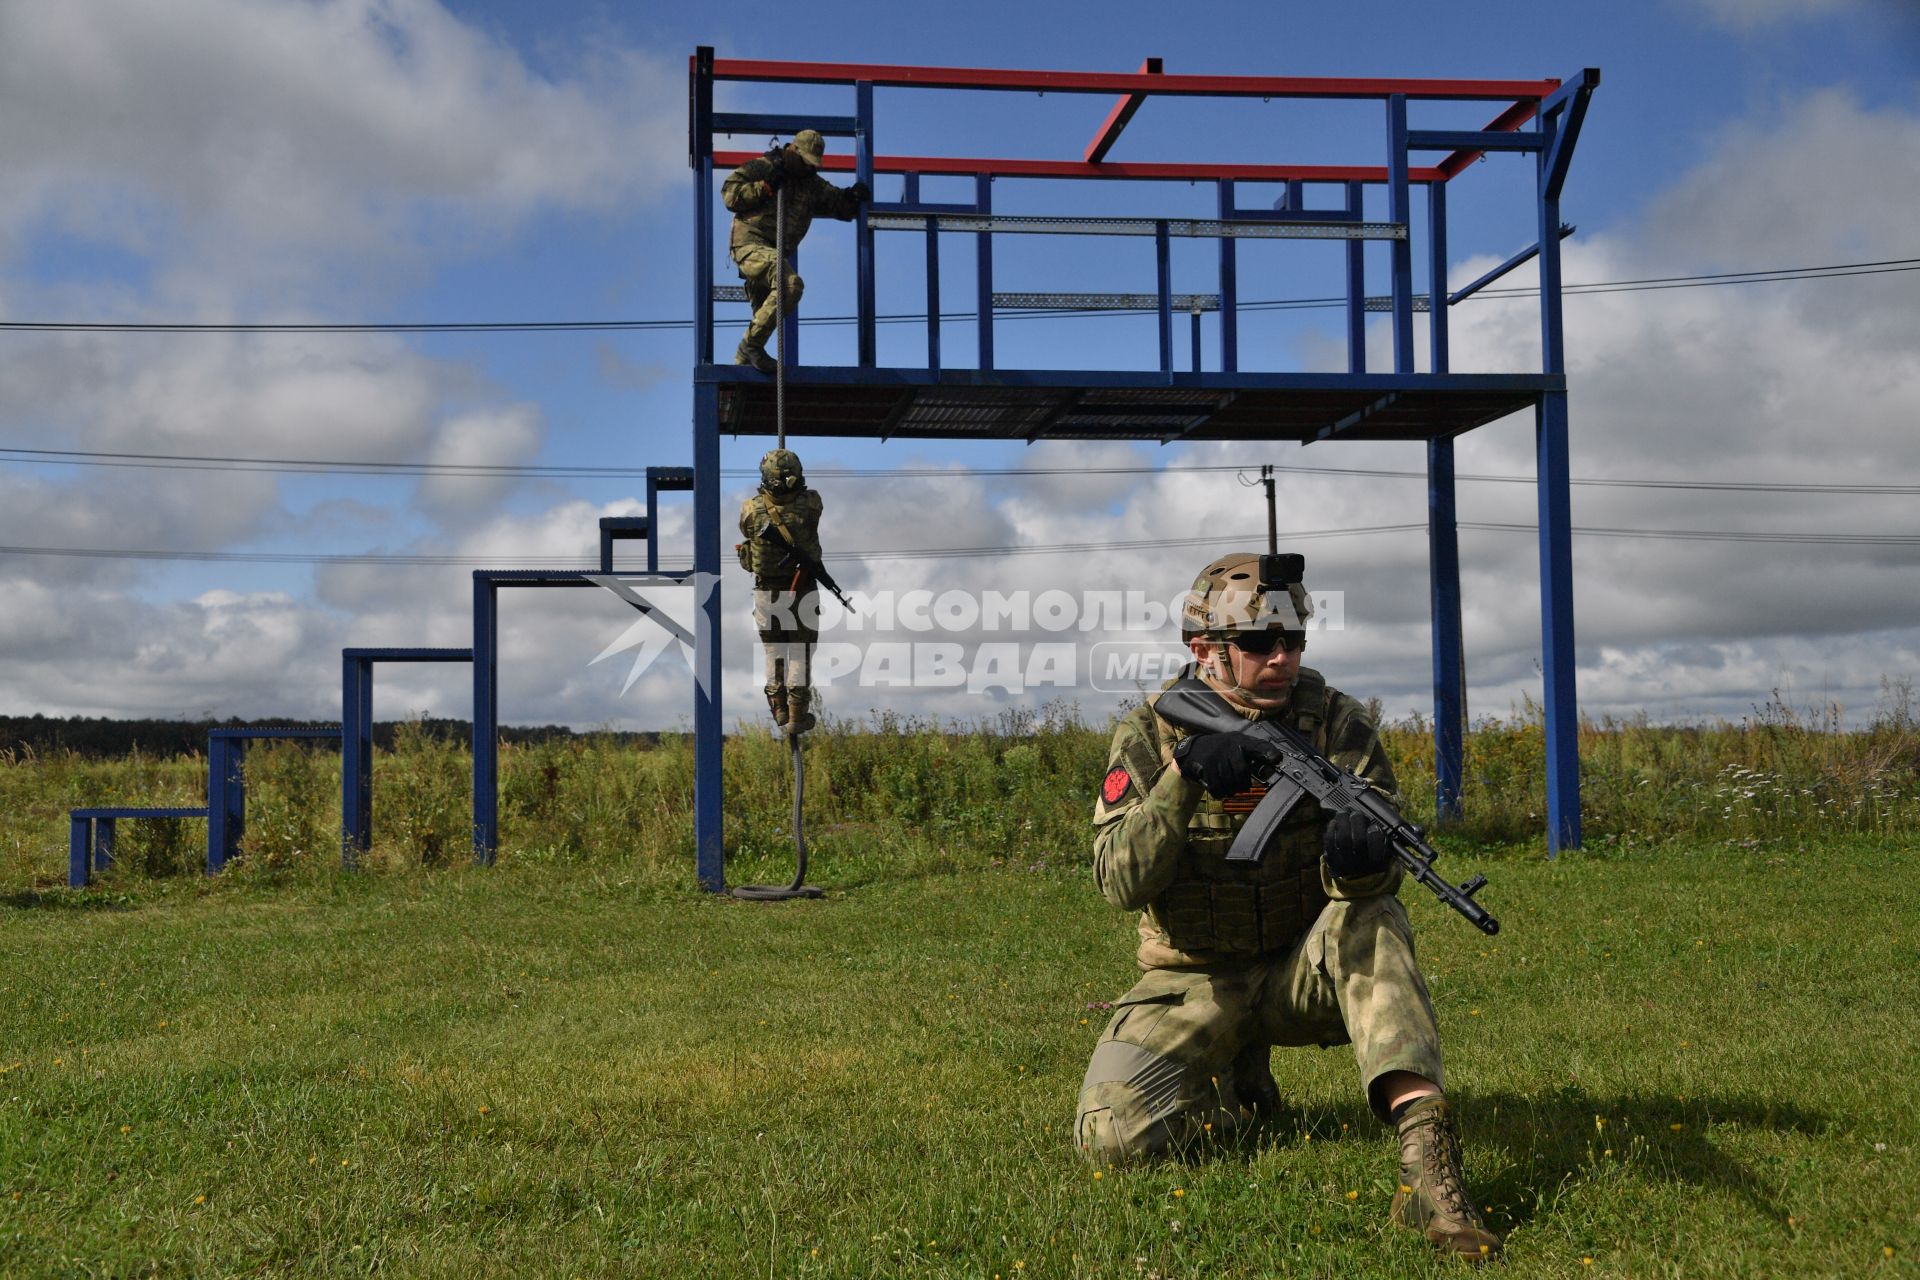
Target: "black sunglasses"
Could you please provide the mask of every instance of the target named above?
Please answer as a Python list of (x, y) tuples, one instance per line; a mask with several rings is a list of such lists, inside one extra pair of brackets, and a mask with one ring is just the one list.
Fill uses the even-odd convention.
[(1227, 642), (1240, 649), (1244, 653), (1255, 656), (1270, 656), (1277, 647), (1284, 653), (1302, 652), (1306, 645), (1306, 634), (1302, 631), (1274, 629), (1262, 631), (1237, 632), (1230, 635)]

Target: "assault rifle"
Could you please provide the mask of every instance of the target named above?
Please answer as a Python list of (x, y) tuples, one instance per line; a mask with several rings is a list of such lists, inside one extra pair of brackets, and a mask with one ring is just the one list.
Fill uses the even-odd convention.
[(799, 547), (772, 521), (768, 521), (761, 528), (756, 536), (774, 542), (796, 560), (809, 577), (833, 594), (850, 613), (856, 612), (853, 604), (821, 562)]
[(1259, 862), (1279, 824), (1304, 796), (1310, 795), (1329, 813), (1359, 812), (1386, 831), (1399, 862), (1410, 875), (1487, 935), (1498, 933), (1500, 923), (1472, 898), (1487, 882), (1479, 874), (1456, 887), (1432, 869), (1438, 853), (1425, 839), (1422, 831), (1404, 818), (1391, 802), (1358, 775), (1330, 761), (1297, 731), (1271, 720), (1249, 721), (1235, 712), (1218, 692), (1190, 674), (1159, 695), (1153, 710), (1170, 723), (1195, 734), (1235, 733), (1244, 740), (1255, 763), (1255, 778), (1269, 787), (1225, 855), (1228, 862)]

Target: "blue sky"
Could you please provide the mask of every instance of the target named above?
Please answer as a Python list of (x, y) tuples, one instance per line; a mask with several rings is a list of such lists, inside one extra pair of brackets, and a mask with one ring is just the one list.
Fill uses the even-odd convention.
[[(686, 7), (360, 0), (323, 5), (184, 0), (166, 9), (103, 1), (0, 8), (0, 168), (0, 319), (144, 321), (678, 319), (690, 312), (690, 185), (685, 160), (685, 58), (703, 42), (729, 56), (1123, 71), (1159, 55), (1170, 72), (1539, 78), (1597, 65), (1605, 74), (1565, 193), (1568, 280), (1619, 279), (1920, 257), (1910, 223), (1920, 172), (1920, 18), (1890, 0), (1674, 0), (1595, 6), (1397, 4), (1072, 7), (824, 5), (758, 33)], [(675, 332), (413, 336), (0, 335), (0, 446), (226, 456), (619, 465), (687, 462), (690, 335)], [(1910, 426), (1920, 401), (1913, 274), (1568, 300), (1576, 475), (1911, 482), (1920, 470)], [(465, 643), (465, 568), (329, 567), (0, 556), (15, 610), (0, 627), (0, 707), (88, 714), (331, 714), (342, 643)], [(1583, 707), (1662, 718), (1741, 714), (1775, 688), (1869, 713), (1880, 682), (1920, 671), (1909, 548), (1606, 541), (1577, 544)], [(615, 479), (495, 482), (113, 470), (0, 461), (0, 544), (231, 551), (590, 555), (595, 517), (635, 511), (636, 484)], [(866, 549), (1223, 535), (1259, 527), (1261, 511), (1226, 477), (1169, 475), (829, 484), (829, 546)], [(665, 663), (622, 696), (618, 673), (585, 664), (624, 622), (600, 600), (510, 605), (510, 719), (667, 726), (685, 718), (685, 671)], [(1348, 600), (1353, 629), (1324, 660), (1337, 680), (1403, 711), (1425, 702), (1424, 539), (1385, 535), (1315, 542), (1314, 565)], [(1375, 161), (1380, 107), (1149, 102), (1114, 158)], [(880, 93), (882, 151), (1075, 157), (1106, 110), (1101, 98)], [(1418, 468), (1410, 446), (1269, 449), (860, 445), (818, 440), (804, 450), (813, 466), (1243, 464)], [(1502, 715), (1539, 685), (1530, 539), (1466, 533), (1471, 705)], [(1719, 497), (1582, 490), (1575, 523), (1652, 528), (1906, 532), (1897, 497)], [(855, 584), (1178, 589), (1197, 567), (1181, 552), (850, 565)], [(1532, 240), (1522, 160), (1498, 156), (1451, 186), (1452, 259), (1457, 282)], [(1151, 251), (1131, 243), (1005, 242), (996, 263), (1001, 288), (1151, 289)], [(1155, 358), (1150, 319), (1003, 322), (1002, 364), (1141, 367)], [(1285, 486), (1289, 528), (1342, 528), (1418, 517), (1418, 484), (1301, 478)], [(1079, 212), (1211, 212), (1198, 188), (1003, 183), (997, 206)], [(1529, 307), (1492, 303), (1458, 318), (1455, 367), (1521, 367), (1533, 354)], [(1338, 311), (1247, 318), (1247, 367), (1322, 367)], [(1243, 298), (1331, 293), (1335, 258), (1267, 245), (1243, 258)], [(811, 315), (850, 310), (851, 231), (823, 222), (802, 253)], [(1463, 470), (1530, 472), (1530, 424), (1509, 420), (1462, 443)], [(466, 714), (460, 682), (425, 672), (397, 677), (379, 713)], [(881, 309), (911, 312), (922, 303), (917, 245), (882, 239)], [(1464, 486), (1463, 519), (1529, 520), (1525, 486)], [(843, 91), (734, 90), (740, 107), (848, 111)], [(752, 639), (740, 619), (728, 635), (730, 710), (753, 713)], [(1212, 289), (1212, 245), (1176, 255), (1176, 288)], [(948, 307), (966, 307), (971, 252), (944, 246)], [(850, 329), (808, 328), (806, 359), (848, 360)], [(883, 328), (882, 359), (915, 362), (921, 329)], [(828, 703), (848, 715), (905, 695), (849, 688)], [(1479, 124), (1476, 107), (1431, 110), (1416, 122)], [(751, 467), (765, 442), (728, 442), (725, 466)], [(971, 353), (970, 325), (948, 327), (949, 362)], [(934, 697), (911, 705), (966, 716), (966, 699)]]

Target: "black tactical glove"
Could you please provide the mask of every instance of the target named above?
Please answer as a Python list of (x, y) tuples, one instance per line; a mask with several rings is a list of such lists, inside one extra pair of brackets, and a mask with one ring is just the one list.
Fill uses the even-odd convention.
[(1223, 799), (1247, 790), (1251, 781), (1252, 760), (1240, 735), (1233, 733), (1214, 733), (1182, 738), (1173, 749), (1173, 758), (1182, 776), (1199, 782), (1213, 797)]
[(764, 157), (770, 165), (770, 172), (763, 181), (770, 191), (777, 191), (785, 184), (787, 176), (784, 149), (775, 148), (768, 151)]
[(865, 182), (857, 181), (847, 190), (857, 203), (868, 203), (872, 198), (872, 193), (870, 188)]
[(1394, 849), (1386, 829), (1373, 822), (1361, 812), (1334, 814), (1326, 828), (1323, 842), (1325, 862), (1330, 873), (1337, 878), (1359, 878), (1374, 875), (1386, 870), (1394, 858)]

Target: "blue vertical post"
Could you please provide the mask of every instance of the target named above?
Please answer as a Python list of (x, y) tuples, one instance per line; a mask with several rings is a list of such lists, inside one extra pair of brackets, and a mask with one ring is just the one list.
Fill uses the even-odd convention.
[[(779, 319), (783, 345), (781, 353), (791, 369), (800, 364), (799, 321), (797, 302), (789, 300), (787, 313)], [(790, 244), (787, 248), (787, 261), (791, 270), (798, 275), (798, 247)]]
[(498, 598), (495, 583), (476, 570), (473, 583), (472, 827), (474, 860), (478, 865), (491, 866), (496, 859), (498, 840)]
[[(993, 297), (993, 253), (991, 231), (982, 231), (976, 234), (976, 307), (978, 334), (978, 365), (981, 370), (994, 369)], [(976, 175), (975, 205), (978, 213), (984, 216), (992, 213), (992, 192), (990, 175)]]
[[(1544, 393), (1536, 414), (1536, 470), (1544, 683), (1549, 855), (1582, 845), (1571, 548), (1570, 474), (1567, 392), (1559, 390)], [(1557, 376), (1565, 373), (1562, 319), (1559, 199), (1548, 191), (1546, 161), (1554, 140), (1556, 117), (1544, 117), (1538, 122), (1543, 142), (1538, 168), (1539, 272), (1543, 371)]]
[[(1456, 499), (1454, 446), (1451, 438), (1435, 438), (1428, 441), (1428, 517), (1437, 822), (1457, 821), (1462, 815), (1466, 710)], [(1428, 184), (1429, 233), (1430, 367), (1435, 376), (1449, 373), (1446, 188), (1442, 181)]]
[(690, 164), (694, 171), (694, 210), (695, 364), (713, 363), (713, 239), (712, 80), (713, 49), (701, 46), (696, 52), (693, 76), (690, 127)]
[(658, 537), (657, 480), (652, 467), (648, 467), (646, 477), (646, 511), (648, 522), (646, 537), (646, 569), (649, 574), (658, 573)]
[[(857, 363), (862, 368), (874, 368), (877, 358), (874, 239), (864, 204), (858, 212), (856, 221)], [(862, 81), (855, 84), (855, 176), (871, 192), (874, 182), (873, 155), (873, 84)]]
[(1171, 302), (1170, 234), (1168, 220), (1156, 220), (1155, 233), (1160, 367), (1162, 374), (1171, 380), (1173, 364), (1173, 342)]
[(1405, 231), (1400, 237), (1390, 241), (1392, 328), (1395, 372), (1405, 373), (1414, 371), (1412, 304), (1411, 209), (1406, 98), (1395, 93), (1387, 98), (1388, 138), (1388, 186), (1389, 220), (1400, 225)]
[(94, 833), (92, 843), (92, 869), (95, 874), (104, 873), (112, 867), (115, 853), (117, 820), (110, 817), (94, 819)]
[(720, 457), (718, 395), (714, 383), (695, 382), (693, 413), (694, 528), (694, 579), (698, 609), (695, 619), (694, 777), (694, 825), (697, 881), (704, 890), (725, 892), (722, 755), (722, 652), (720, 568)]
[(359, 855), (370, 848), (372, 797), (372, 699), (374, 672), (372, 659), (343, 653), (342, 676), (342, 868), (353, 869)]
[(1202, 333), (1200, 308), (1196, 306), (1190, 311), (1191, 371), (1196, 375), (1202, 371)]
[(209, 738), (209, 780), (207, 874), (217, 874), (230, 859), (238, 855), (245, 825), (244, 765), (246, 739), (216, 734)]
[[(1367, 365), (1366, 351), (1365, 272), (1365, 241), (1353, 238), (1346, 243), (1346, 286), (1347, 297), (1346, 314), (1350, 373), (1365, 373)], [(1346, 212), (1357, 218), (1362, 217), (1364, 208), (1364, 183), (1356, 181), (1347, 183)]]
[[(1223, 373), (1237, 372), (1237, 239), (1222, 236), (1219, 241), (1220, 354)], [(1236, 212), (1235, 182), (1229, 179), (1217, 182), (1217, 217), (1223, 221), (1232, 219)]]
[(939, 219), (929, 216), (926, 235), (927, 274), (926, 281), (926, 295), (928, 338), (927, 368), (937, 373), (941, 365), (941, 340), (939, 238)]
[(89, 881), (92, 826), (91, 820), (82, 816), (70, 815), (69, 852), (69, 886), (73, 888), (85, 888)]

